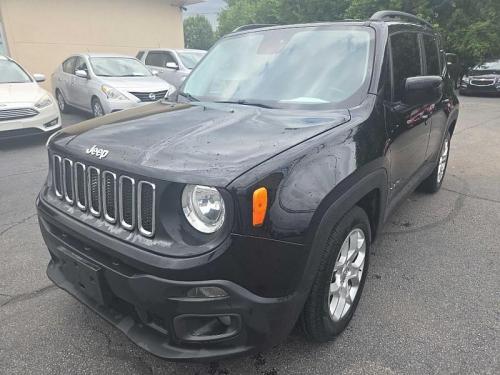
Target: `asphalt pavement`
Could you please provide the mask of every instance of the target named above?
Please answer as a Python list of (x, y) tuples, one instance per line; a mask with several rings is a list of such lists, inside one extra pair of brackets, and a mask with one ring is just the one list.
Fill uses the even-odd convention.
[[(172, 363), (156, 358), (134, 345), (122, 334), (66, 293), (53, 286), (46, 276), (45, 271), (49, 256), (40, 233), (35, 212), (35, 198), (47, 175), (47, 157), (43, 140), (18, 141), (0, 145), (0, 374), (164, 374), (215, 375), (256, 374), (260, 375), (325, 374), (500, 374), (500, 332), (500, 98), (476, 97), (461, 97), (461, 113), (452, 142), (449, 166), (443, 187), (436, 195), (413, 193), (392, 217), (374, 246), (368, 278), (358, 309), (348, 329), (333, 342), (319, 345), (307, 342), (296, 329), (282, 345), (255, 356), (205, 364)], [(65, 124), (79, 122), (83, 116), (77, 114), (63, 117)]]

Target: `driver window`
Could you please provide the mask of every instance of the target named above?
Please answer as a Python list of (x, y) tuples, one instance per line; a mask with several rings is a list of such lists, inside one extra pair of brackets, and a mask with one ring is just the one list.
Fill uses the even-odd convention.
[(83, 58), (79, 57), (76, 63), (75, 70), (83, 70), (87, 72), (88, 72), (87, 64)]
[(403, 32), (391, 36), (390, 41), (391, 45), (392, 63), (393, 87), (393, 101), (396, 102), (401, 101), (404, 91), (405, 80), (408, 78), (422, 75), (421, 61), (418, 34), (416, 33)]

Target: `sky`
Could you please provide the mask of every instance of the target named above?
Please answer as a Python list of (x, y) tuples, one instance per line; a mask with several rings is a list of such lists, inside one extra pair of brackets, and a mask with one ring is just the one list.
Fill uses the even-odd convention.
[(187, 17), (194, 15), (199, 14), (203, 15), (207, 17), (211, 23), (214, 28), (217, 23), (217, 15), (222, 8), (226, 6), (225, 0), (205, 0), (204, 2), (197, 4), (191, 5), (186, 7), (187, 11), (183, 14)]

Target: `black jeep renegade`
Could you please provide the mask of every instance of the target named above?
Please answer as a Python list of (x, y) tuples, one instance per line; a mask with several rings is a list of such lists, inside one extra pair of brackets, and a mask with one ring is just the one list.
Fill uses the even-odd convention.
[(314, 341), (328, 341), (343, 331), (356, 310), (368, 270), (371, 244), (395, 205), (416, 188), (435, 193), (442, 185), (459, 107), (447, 70), (439, 38), (428, 23), (408, 14), (387, 11), (376, 13), (370, 20), (285, 26), (245, 26), (218, 41), (177, 92), (166, 100), (67, 127), (48, 140), (50, 173), (37, 202), (40, 228), (51, 255), (47, 273), (50, 279), (126, 334), (136, 344), (158, 356), (172, 360), (215, 359), (254, 351), (280, 343), (299, 321), (306, 335)]

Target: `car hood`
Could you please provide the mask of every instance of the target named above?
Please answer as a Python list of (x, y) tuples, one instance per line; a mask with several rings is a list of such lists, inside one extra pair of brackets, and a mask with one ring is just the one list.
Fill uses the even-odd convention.
[(4, 104), (27, 103), (34, 103), (40, 99), (44, 94), (47, 94), (47, 92), (34, 82), (28, 83), (16, 83), (0, 84), (0, 103)]
[[(272, 110), (239, 105), (209, 104), (177, 104), (157, 102), (153, 104), (91, 120), (66, 128), (53, 139), (49, 148), (72, 154), (74, 158), (110, 168), (168, 181), (222, 186), (226, 186), (233, 180), (253, 167), (302, 142), (350, 120), (349, 110), (317, 112)], [(85, 152), (95, 146), (109, 151), (105, 158), (100, 159)]]
[(169, 90), (172, 86), (163, 80), (158, 77), (154, 76), (148, 77), (99, 77), (103, 83), (115, 88), (127, 91), (150, 92)]

